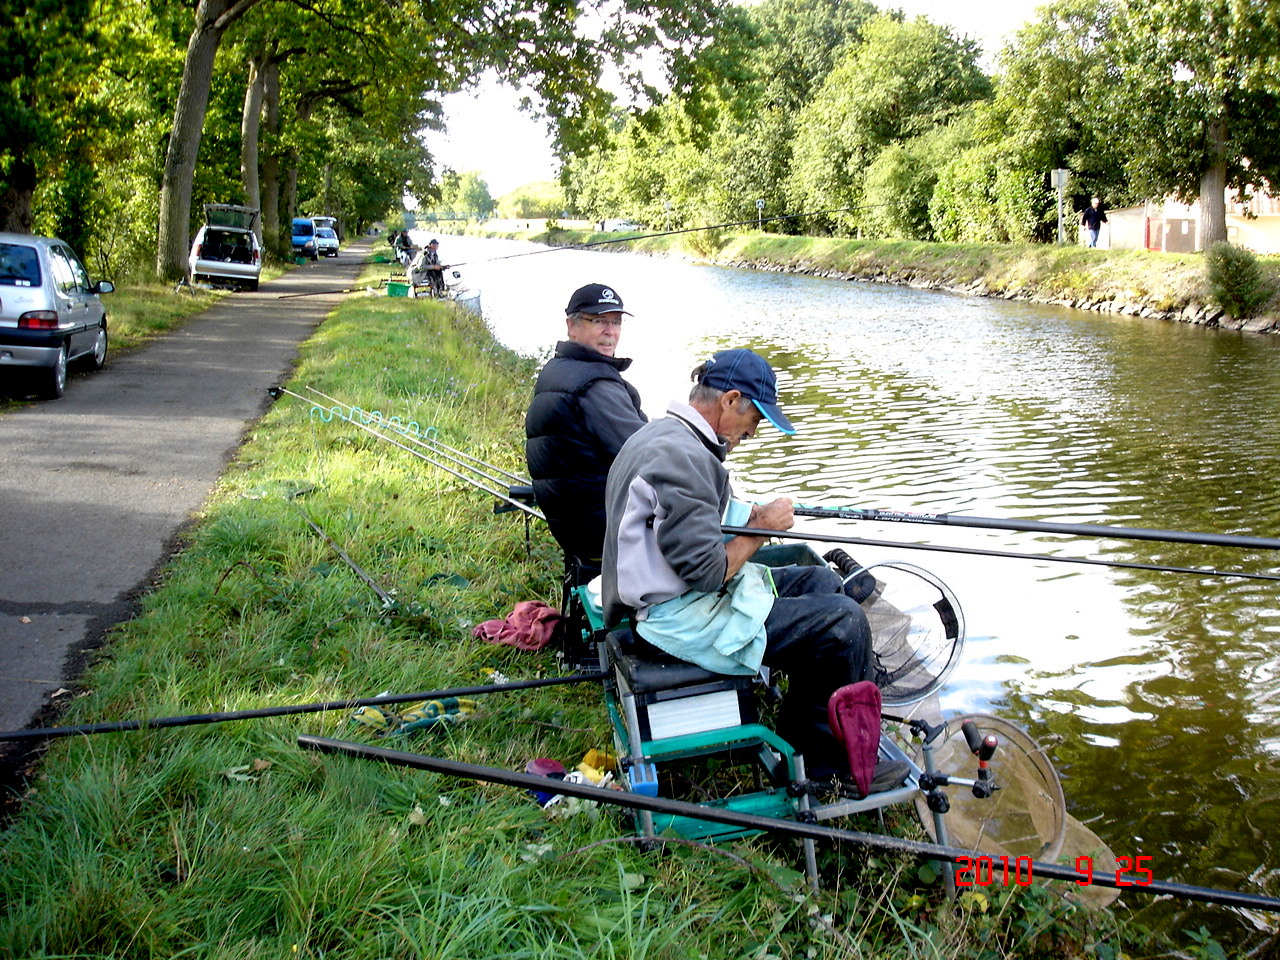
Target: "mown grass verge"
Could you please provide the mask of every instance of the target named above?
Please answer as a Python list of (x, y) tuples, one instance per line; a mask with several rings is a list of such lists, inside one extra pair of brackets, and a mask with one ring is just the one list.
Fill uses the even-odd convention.
[[(823, 850), (824, 892), (807, 894), (792, 844), (754, 839), (719, 849), (671, 843), (660, 853), (637, 848), (626, 816), (605, 809), (554, 819), (519, 791), (298, 750), (300, 732), (373, 740), (337, 712), (53, 740), (0, 840), (0, 956), (31, 958), (369, 958), (973, 958), (1156, 955), (1162, 948), (1147, 933), (1066, 905), (1047, 889), (973, 891), (948, 904), (926, 867), (859, 849)], [(462, 482), (344, 423), (325, 423), (308, 404), (286, 396), (258, 423), (138, 617), (116, 629), (61, 719), (66, 724), (294, 704), (481, 683), (492, 669), (518, 681), (555, 671), (554, 656), (485, 645), (469, 635), (473, 623), (507, 613), (518, 599), (555, 599), (558, 556), (544, 530), (492, 512), (491, 500)], [(316, 388), (344, 402), (436, 427), (441, 440), (503, 467), (520, 469), (520, 426), (534, 365), (496, 345), (481, 322), (441, 304), (390, 298), (351, 298), (305, 344), (291, 389)], [(598, 689), (582, 686), (486, 696), (472, 718), (392, 745), (516, 770), (537, 755), (572, 763), (610, 739)], [(393, 598), (384, 603), (307, 523), (314, 522)], [(911, 831), (905, 812), (891, 816), (891, 829)]]
[[(1011, 299), (1028, 299), (1120, 313), (1141, 313), (1194, 322), (1220, 323), (1202, 255), (1025, 244), (964, 244), (792, 236), (755, 232), (728, 235), (716, 230), (621, 241), (620, 235), (556, 229), (536, 233), (502, 234), (557, 245), (608, 243), (594, 249), (688, 256), (726, 266), (793, 272), (844, 279), (860, 279), (913, 285)], [(1280, 326), (1280, 256), (1258, 257), (1256, 261), (1272, 295), (1258, 307), (1249, 330), (1270, 330)], [(1222, 320), (1220, 325), (1238, 327), (1244, 323)], [(483, 224), (468, 231), (484, 235)]]

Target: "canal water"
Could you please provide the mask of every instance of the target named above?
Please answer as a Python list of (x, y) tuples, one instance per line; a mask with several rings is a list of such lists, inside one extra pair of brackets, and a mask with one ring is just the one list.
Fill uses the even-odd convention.
[[(768, 357), (779, 374), (781, 402), (800, 431), (791, 439), (764, 428), (729, 460), (740, 494), (787, 494), (800, 503), (1280, 537), (1280, 338), (1220, 332), (1192, 326), (873, 284), (710, 267), (630, 254), (544, 249), (520, 242), (444, 237), (440, 253), (482, 291), (483, 311), (499, 339), (523, 354), (544, 355), (564, 333), (564, 306), (572, 289), (588, 281), (614, 284), (629, 310), (619, 352), (636, 360), (627, 377), (639, 387), (651, 418), (688, 391), (688, 371), (717, 348), (746, 345)], [(944, 712), (985, 711), (1015, 721), (1046, 746), (1061, 774), (1070, 810), (1122, 856), (1144, 856), (1157, 879), (1280, 895), (1280, 583), (860, 546), (851, 550), (862, 563), (898, 558), (926, 567), (951, 586), (963, 607), (969, 634), (961, 662), (940, 698)], [(802, 520), (811, 530), (870, 538), (1185, 567), (1280, 572), (1280, 555), (1221, 548), (901, 524)], [(1167, 903), (1131, 894), (1121, 900), (1149, 923), (1175, 931), (1204, 923), (1239, 947), (1264, 939), (1280, 922), (1277, 916)]]

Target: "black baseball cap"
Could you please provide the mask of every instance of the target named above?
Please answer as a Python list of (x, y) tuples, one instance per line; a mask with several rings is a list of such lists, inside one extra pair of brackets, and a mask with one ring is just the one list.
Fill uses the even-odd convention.
[(427, 246), (435, 246), (439, 244), (438, 239), (433, 238), (428, 242)]
[(593, 283), (579, 288), (574, 291), (566, 308), (566, 315), (577, 313), (599, 314), (613, 312), (619, 312), (630, 315), (624, 308), (622, 301), (613, 288), (603, 284)]
[(753, 402), (767, 420), (782, 433), (792, 435), (797, 431), (777, 404), (776, 376), (770, 365), (761, 357), (748, 349), (737, 348), (717, 352), (706, 363), (704, 373), (700, 382), (711, 388), (725, 392), (736, 389)]

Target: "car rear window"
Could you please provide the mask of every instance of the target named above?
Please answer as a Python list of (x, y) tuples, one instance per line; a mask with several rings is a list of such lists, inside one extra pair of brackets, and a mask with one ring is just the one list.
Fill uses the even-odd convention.
[(42, 282), (39, 260), (36, 248), (24, 245), (0, 243), (0, 284), (8, 286), (40, 286)]
[(205, 259), (244, 263), (251, 263), (253, 251), (251, 241), (252, 235), (246, 232), (207, 227), (201, 246), (201, 257)]

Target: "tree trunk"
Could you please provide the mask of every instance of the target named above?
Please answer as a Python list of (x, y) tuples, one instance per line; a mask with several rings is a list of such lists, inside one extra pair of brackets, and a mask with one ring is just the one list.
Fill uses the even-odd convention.
[[(250, 60), (241, 127), (241, 176), (247, 205), (261, 211), (259, 171), (259, 139), (264, 83), (264, 64), (268, 54), (263, 53)], [(262, 220), (260, 215), (255, 222), (255, 230), (260, 242), (262, 238)]]
[[(282, 194), (283, 217), (290, 220), (298, 214), (297, 207), (298, 158), (296, 149), (291, 149), (284, 158), (286, 165), (284, 188)], [(300, 123), (305, 123), (314, 111), (315, 101), (305, 98), (298, 104), (296, 120)]]
[(28, 160), (23, 157), (17, 157), (13, 162), (8, 173), (8, 186), (0, 192), (0, 232), (30, 233), (34, 222), (33, 199), (37, 181), (37, 172), (35, 166)]
[(1225, 198), (1226, 178), (1225, 143), (1226, 138), (1225, 121), (1219, 118), (1211, 122), (1208, 132), (1212, 162), (1202, 173), (1200, 181), (1199, 248), (1206, 251), (1213, 243), (1227, 240)]
[(280, 100), (279, 63), (273, 59), (266, 64), (263, 76), (264, 115), (268, 144), (266, 155), (261, 164), (262, 182), (262, 223), (267, 244), (279, 255), (283, 256), (285, 241), (281, 236), (279, 208), (280, 194), (278, 138), (280, 127)]
[(160, 279), (171, 280), (185, 275), (188, 250), (193, 175), (209, 98), (214, 61), (222, 35), (232, 23), (261, 0), (199, 0), (188, 46), (162, 178), (156, 267)]

